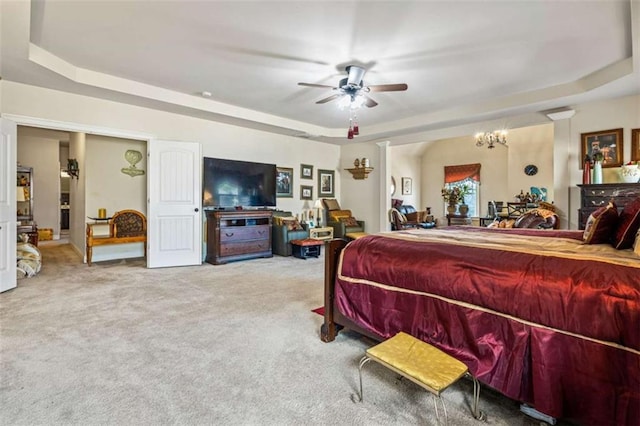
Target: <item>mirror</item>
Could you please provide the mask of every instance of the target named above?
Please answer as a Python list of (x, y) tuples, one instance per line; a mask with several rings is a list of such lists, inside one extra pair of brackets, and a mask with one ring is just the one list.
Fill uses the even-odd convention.
[(396, 190), (396, 182), (394, 177), (392, 175), (391, 177), (391, 181), (390, 192), (392, 197), (395, 194)]

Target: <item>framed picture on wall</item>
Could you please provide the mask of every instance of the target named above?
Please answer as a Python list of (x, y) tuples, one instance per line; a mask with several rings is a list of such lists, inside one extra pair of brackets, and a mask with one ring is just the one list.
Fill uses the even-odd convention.
[(313, 186), (300, 185), (300, 199), (303, 200), (312, 200), (313, 198)]
[(334, 197), (334, 170), (326, 170), (318, 169), (318, 197)]
[(313, 165), (301, 164), (300, 178), (303, 179), (313, 179)]
[(401, 181), (402, 187), (402, 195), (412, 195), (412, 179), (408, 177), (402, 177)]
[(293, 197), (293, 169), (291, 168), (277, 167), (276, 184), (276, 197)]
[(581, 144), (582, 154), (580, 160), (581, 167), (587, 154), (592, 160), (595, 154), (601, 154), (602, 160), (602, 167), (618, 167), (622, 165), (623, 128), (615, 129), (586, 133), (581, 133)]
[(630, 160), (636, 162), (640, 161), (640, 128), (638, 129), (632, 129), (631, 134), (631, 155)]

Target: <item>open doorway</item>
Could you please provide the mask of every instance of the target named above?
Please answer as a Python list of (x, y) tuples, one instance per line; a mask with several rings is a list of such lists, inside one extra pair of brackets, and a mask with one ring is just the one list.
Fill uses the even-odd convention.
[[(80, 256), (85, 254), (85, 230), (88, 217), (97, 216), (98, 210), (104, 208), (111, 214), (124, 209), (133, 209), (146, 213), (146, 141), (25, 126), (19, 125), (18, 129), (17, 148), (17, 159), (20, 164), (34, 168), (33, 216), (38, 229), (39, 245), (69, 243)], [(122, 255), (109, 251), (128, 250), (124, 257), (143, 256), (143, 247), (123, 247), (94, 251), (94, 260), (108, 260)], [(139, 153), (137, 167), (142, 173), (133, 174), (121, 172), (132, 167), (125, 154), (132, 151)], [(67, 171), (70, 158), (80, 165), (78, 172), (70, 175)]]

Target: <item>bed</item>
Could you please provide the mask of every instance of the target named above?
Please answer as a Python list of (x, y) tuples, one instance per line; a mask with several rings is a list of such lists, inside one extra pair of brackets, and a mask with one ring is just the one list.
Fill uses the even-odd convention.
[(328, 242), (325, 254), (325, 312), (320, 336), (325, 343), (334, 340), (338, 331), (345, 327), (378, 340), (383, 340), (403, 331), (435, 346), (462, 361), (482, 383), (517, 401), (529, 404), (545, 414), (581, 424), (637, 424), (640, 417), (640, 258), (630, 250), (616, 250), (607, 244), (582, 245), (582, 231), (532, 230), (528, 229), (498, 230), (468, 227), (449, 227), (429, 230), (416, 229), (370, 235), (350, 242), (335, 240)]

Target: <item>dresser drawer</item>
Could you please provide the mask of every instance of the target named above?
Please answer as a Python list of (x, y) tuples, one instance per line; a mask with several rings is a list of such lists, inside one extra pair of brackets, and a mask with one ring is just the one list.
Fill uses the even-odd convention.
[(222, 257), (238, 255), (244, 254), (266, 252), (271, 250), (270, 242), (267, 238), (263, 240), (259, 240), (240, 242), (231, 242), (225, 243), (220, 245), (220, 256)]
[(240, 226), (224, 227), (220, 228), (220, 243), (233, 242), (237, 242), (264, 239), (269, 237), (270, 227), (267, 225), (259, 225), (255, 226)]

